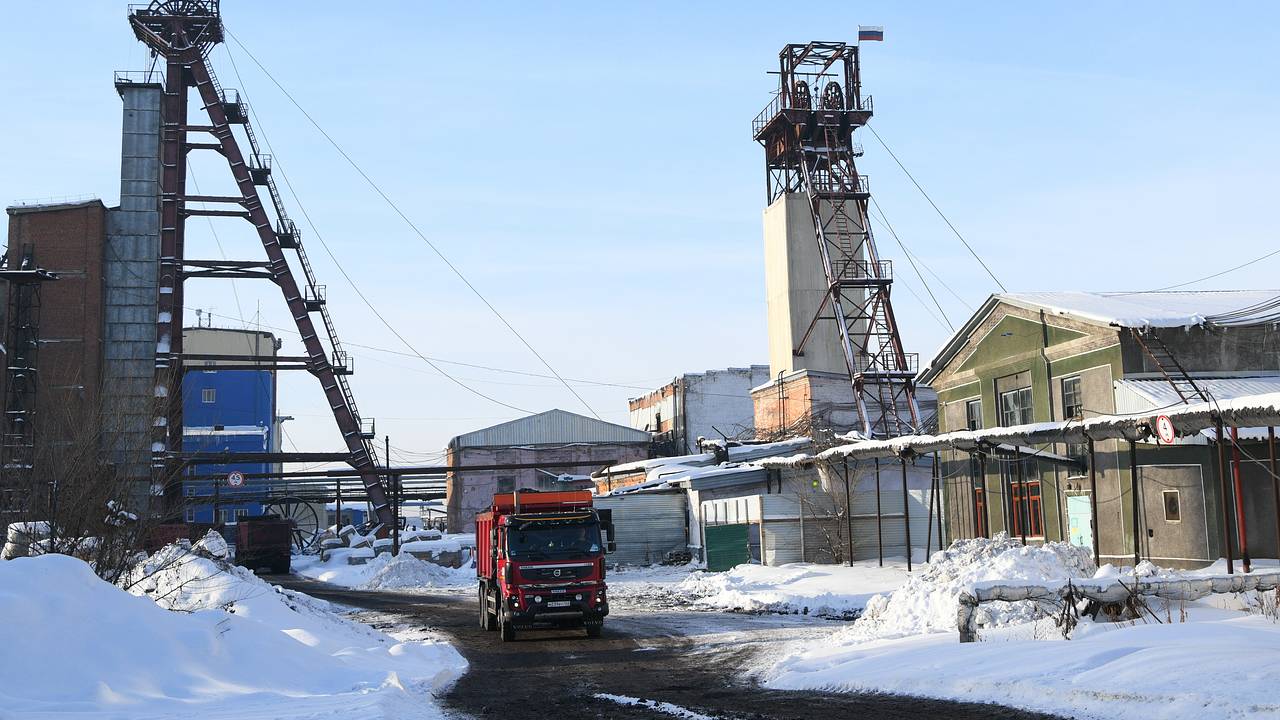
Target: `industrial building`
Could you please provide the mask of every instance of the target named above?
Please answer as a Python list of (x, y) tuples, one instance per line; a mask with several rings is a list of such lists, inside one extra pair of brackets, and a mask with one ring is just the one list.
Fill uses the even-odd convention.
[(566, 489), (591, 486), (590, 473), (606, 466), (650, 457), (652, 440), (649, 432), (554, 409), (460, 435), (451, 439), (446, 449), (448, 466), (477, 466), (505, 465), (526, 466), (495, 470), (453, 471), (448, 474), (446, 485), (447, 524), (449, 532), (474, 532), (474, 515), (490, 506), (495, 493), (529, 489), (538, 490)]
[(698, 439), (750, 439), (755, 437), (755, 419), (751, 390), (769, 380), (769, 365), (753, 365), (747, 367), (684, 374), (652, 392), (629, 400), (630, 423), (632, 427), (653, 433), (659, 455), (679, 455), (699, 452)]
[[(134, 505), (143, 507), (153, 493), (151, 457), (155, 408), (155, 372), (159, 242), (159, 85), (133, 83), (121, 76), (115, 85), (123, 103), (120, 204), (108, 209), (100, 199), (9, 206), (8, 266), (18, 267), (24, 255), (61, 278), (42, 290), (39, 324), (40, 348), (38, 381), (35, 385), (36, 431), (42, 438), (41, 447), (49, 449), (93, 442), (101, 446), (108, 474), (131, 485)], [(52, 472), (57, 462), (36, 462), (37, 472), (42, 465)]]
[[(184, 329), (184, 346), (191, 354), (219, 358), (188, 362), (182, 385), (184, 407), (183, 451), (211, 453), (262, 453), (279, 451), (282, 433), (277, 408), (277, 386), (274, 362), (280, 344), (273, 334), (264, 331), (206, 327)], [(236, 461), (224, 463), (197, 463), (190, 465), (190, 475), (216, 475), (220, 478), (182, 481), (184, 515), (187, 522), (234, 524), (239, 517), (261, 515), (262, 499), (273, 481), (251, 476), (280, 471), (274, 463)], [(240, 487), (229, 487), (225, 478), (234, 470), (249, 476)]]
[[(922, 377), (939, 391), (941, 431), (1004, 427), (1118, 414), (1152, 414), (1187, 404), (1280, 391), (1280, 331), (1276, 328), (1275, 290), (1130, 293), (1045, 292), (993, 295), (948, 342)], [(1097, 440), (1090, 454), (1085, 443), (997, 449), (978, 453), (953, 450), (945, 452), (947, 526), (952, 537), (986, 536), (1003, 531), (1030, 541), (1065, 540), (1088, 548), (1096, 541), (1102, 561), (1122, 562), (1139, 556), (1165, 566), (1201, 566), (1226, 555), (1228, 537), (1239, 558), (1243, 549), (1268, 557), (1276, 555), (1276, 510), (1265, 428), (1244, 429), (1220, 443), (1212, 431), (1166, 444), (1143, 439), (1131, 449), (1124, 439)], [(1239, 468), (1238, 492), (1231, 478)], [(1244, 512), (1238, 524), (1233, 505)]]

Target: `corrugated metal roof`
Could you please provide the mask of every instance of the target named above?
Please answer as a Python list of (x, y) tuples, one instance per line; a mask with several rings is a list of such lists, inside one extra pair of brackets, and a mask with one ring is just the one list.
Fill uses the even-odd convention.
[[(1180, 404), (1182, 400), (1171, 384), (1163, 379), (1121, 379), (1116, 382), (1116, 413), (1138, 413)], [(1219, 401), (1254, 395), (1280, 392), (1280, 376), (1253, 376), (1249, 377), (1215, 378), (1194, 378), (1197, 385), (1214, 399)], [(1192, 402), (1200, 402), (1197, 397)]]
[(647, 443), (652, 439), (649, 432), (607, 422), (558, 409), (542, 412), (457, 436), (450, 441), (450, 447), (492, 447), (584, 443)]

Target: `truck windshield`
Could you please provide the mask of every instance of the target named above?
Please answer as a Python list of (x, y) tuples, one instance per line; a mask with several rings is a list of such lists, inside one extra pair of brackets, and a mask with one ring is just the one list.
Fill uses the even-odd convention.
[(599, 554), (601, 547), (600, 525), (596, 522), (585, 522), (526, 521), (511, 526), (507, 534), (508, 551), (511, 557), (518, 559), (565, 559)]

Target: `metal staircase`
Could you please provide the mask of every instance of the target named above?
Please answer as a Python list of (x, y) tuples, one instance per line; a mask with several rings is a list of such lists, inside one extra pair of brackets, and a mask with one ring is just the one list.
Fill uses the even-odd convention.
[(1176, 358), (1172, 352), (1157, 334), (1149, 332), (1144, 339), (1142, 332), (1135, 328), (1130, 328), (1130, 334), (1154, 365), (1157, 370), (1175, 391), (1185, 405), (1195, 401), (1210, 402), (1209, 396), (1195, 381)]

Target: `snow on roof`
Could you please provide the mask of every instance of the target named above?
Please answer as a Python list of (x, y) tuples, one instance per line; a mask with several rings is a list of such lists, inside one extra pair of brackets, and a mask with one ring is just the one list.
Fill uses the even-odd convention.
[[(1220, 401), (1254, 395), (1280, 392), (1280, 375), (1221, 378), (1193, 378), (1197, 386), (1212, 398)], [(1133, 411), (1142, 411), (1169, 407), (1183, 403), (1182, 398), (1168, 380), (1161, 379), (1123, 379), (1116, 381), (1117, 389), (1131, 392), (1134, 400), (1147, 400), (1145, 407), (1134, 406), (1126, 409)]]
[(1155, 327), (1188, 327), (1206, 324), (1227, 325), (1242, 325), (1280, 321), (1280, 290), (1214, 290), (1209, 291), (1109, 292), (1066, 291), (1007, 293), (994, 296), (998, 300), (1111, 325), (1140, 328)]
[(643, 471), (647, 472), (663, 466), (676, 464), (689, 465), (707, 464), (714, 461), (715, 456), (712, 452), (689, 455), (662, 457), (630, 462), (609, 467), (594, 474), (597, 477), (613, 474), (626, 474)]
[(764, 467), (800, 467), (812, 465), (818, 461), (842, 458), (886, 458), (926, 454), (951, 448), (969, 451), (994, 445), (1008, 444), (1026, 446), (1057, 442), (1077, 443), (1089, 439), (1126, 439), (1143, 442), (1152, 436), (1157, 413), (1169, 417), (1179, 437), (1193, 436), (1221, 421), (1224, 426), (1241, 429), (1280, 426), (1280, 391), (1154, 409), (1126, 415), (1104, 415), (1078, 420), (1033, 423), (1015, 426), (955, 431), (938, 435), (912, 435), (883, 440), (861, 441), (831, 448), (815, 455), (807, 454), (757, 461), (757, 465)]

